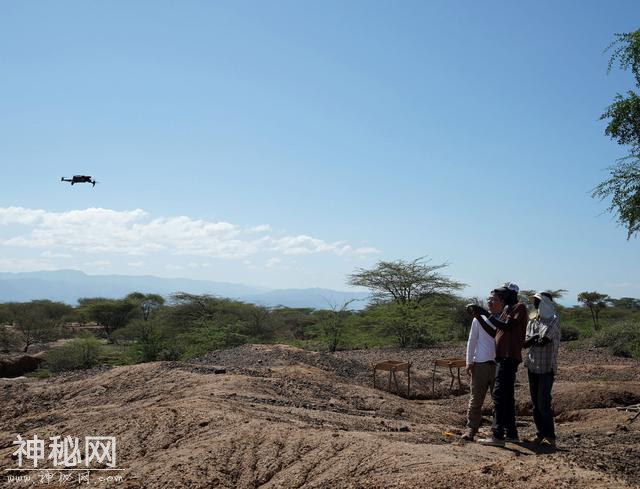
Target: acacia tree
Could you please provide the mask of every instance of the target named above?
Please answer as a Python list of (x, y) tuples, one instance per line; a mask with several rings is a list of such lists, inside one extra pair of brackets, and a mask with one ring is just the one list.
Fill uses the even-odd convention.
[[(538, 291), (530, 289), (521, 289), (518, 294), (518, 299), (520, 302), (527, 303), (530, 297), (536, 294)], [(551, 296), (554, 301), (563, 297), (568, 291), (567, 289), (557, 289), (553, 290), (551, 289), (547, 289), (543, 292), (545, 292)]]
[(36, 300), (26, 303), (8, 303), (9, 310), (13, 313), (15, 328), (24, 345), (23, 350), (26, 353), (31, 345), (38, 343), (42, 343), (54, 340), (61, 336), (62, 329), (66, 318), (72, 315), (73, 308), (65, 304), (48, 300)]
[(113, 332), (127, 325), (130, 320), (134, 317), (137, 306), (134, 302), (124, 299), (86, 298), (80, 298), (78, 301), (81, 309), (84, 314), (103, 328), (106, 336), (111, 341)]
[[(611, 202), (608, 211), (617, 216), (617, 221), (627, 229), (627, 239), (640, 232), (640, 97), (632, 90), (628, 90), (625, 96), (618, 93), (613, 102), (600, 117), (609, 121), (604, 133), (620, 145), (629, 147), (628, 155), (610, 168), (610, 178), (599, 184), (593, 191), (592, 196), (601, 199), (611, 198)], [(616, 39), (608, 48), (615, 48), (609, 62), (609, 72), (616, 62), (621, 70), (631, 69), (636, 87), (640, 89), (640, 30), (628, 33), (616, 34)]]
[(544, 291), (551, 295), (552, 299), (556, 300), (561, 298), (569, 291), (566, 289), (559, 289), (551, 290), (553, 289), (548, 289)]
[(337, 304), (329, 303), (330, 309), (321, 311), (321, 318), (320, 326), (327, 341), (327, 346), (331, 352), (335, 352), (340, 341), (349, 317), (351, 314), (348, 307), (358, 299), (352, 299), (344, 302), (339, 308)]
[(608, 302), (614, 307), (631, 310), (640, 310), (640, 299), (636, 298), (627, 297), (623, 297), (618, 299), (613, 298), (609, 298), (607, 302)]
[(599, 314), (601, 310), (605, 308), (610, 298), (607, 294), (602, 294), (595, 291), (593, 292), (581, 292), (576, 299), (590, 309), (595, 331), (599, 330)]
[(465, 285), (441, 274), (439, 271), (449, 264), (430, 265), (424, 256), (411, 261), (380, 261), (371, 269), (358, 269), (348, 277), (349, 285), (368, 287), (372, 294), (372, 302), (378, 306), (373, 309), (374, 314), (387, 331), (397, 337), (400, 347), (427, 344), (427, 319), (421, 308), (428, 300), (439, 296), (451, 294), (453, 291), (462, 289)]
[(461, 289), (467, 285), (442, 275), (438, 271), (448, 266), (448, 263), (433, 265), (428, 264), (426, 257), (421, 257), (411, 261), (398, 260), (394, 261), (380, 261), (371, 269), (358, 269), (352, 274), (348, 276), (348, 283), (353, 286), (359, 286), (367, 288), (372, 292), (372, 298), (374, 302), (386, 302), (390, 301), (400, 304), (409, 304), (418, 305), (424, 300), (437, 294), (448, 293)]
[(144, 320), (147, 321), (151, 312), (158, 309), (165, 303), (165, 299), (160, 294), (150, 293), (146, 294), (139, 292), (132, 292), (125, 297), (126, 300), (135, 304), (140, 308)]

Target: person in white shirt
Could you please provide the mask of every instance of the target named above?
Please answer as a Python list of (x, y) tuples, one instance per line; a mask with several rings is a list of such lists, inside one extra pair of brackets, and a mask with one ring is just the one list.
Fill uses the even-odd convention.
[[(466, 371), (471, 377), (471, 392), (467, 414), (467, 430), (462, 437), (465, 441), (473, 441), (482, 421), (482, 409), (487, 391), (491, 392), (493, 389), (496, 371), (495, 354), (495, 339), (482, 328), (478, 320), (474, 318), (470, 329), (466, 353)], [(499, 314), (504, 306), (492, 298), (489, 302), (489, 309), (492, 314)]]

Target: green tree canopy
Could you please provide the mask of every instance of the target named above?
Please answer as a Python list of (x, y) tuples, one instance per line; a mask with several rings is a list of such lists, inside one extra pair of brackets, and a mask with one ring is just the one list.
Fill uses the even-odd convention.
[(589, 308), (591, 312), (595, 331), (599, 329), (599, 317), (600, 311), (606, 307), (610, 297), (606, 294), (602, 294), (594, 291), (592, 292), (581, 292), (576, 299), (585, 306)]
[(29, 346), (37, 343), (41, 343), (51, 341), (59, 337), (60, 329), (64, 322), (64, 318), (70, 315), (73, 308), (65, 304), (48, 300), (37, 300), (25, 303), (12, 303), (8, 304), (9, 308), (13, 311), (16, 328), (19, 333), (24, 345), (23, 351), (27, 353)]
[(81, 298), (78, 301), (83, 314), (104, 328), (105, 335), (111, 340), (111, 336), (113, 332), (127, 325), (130, 320), (134, 318), (138, 308), (137, 304), (129, 300), (125, 299), (87, 298)]
[[(610, 168), (610, 178), (599, 184), (593, 191), (593, 198), (610, 199), (610, 205), (608, 209), (627, 230), (627, 240), (640, 231), (640, 96), (630, 89), (625, 95), (617, 94), (613, 102), (602, 115), (600, 119), (609, 120), (604, 133), (620, 145), (629, 147), (628, 155)], [(615, 48), (609, 62), (609, 71), (617, 63), (620, 69), (625, 70), (630, 69), (634, 77), (636, 88), (640, 88), (640, 30), (628, 33), (616, 34), (616, 39), (609, 48)]]
[(607, 301), (614, 307), (618, 307), (623, 309), (632, 310), (640, 310), (640, 299), (636, 298), (627, 297), (623, 297), (618, 299), (613, 298), (609, 298)]
[(358, 269), (352, 274), (348, 276), (348, 283), (353, 286), (359, 286), (367, 288), (372, 292), (372, 298), (374, 302), (385, 302), (390, 301), (400, 304), (418, 304), (423, 300), (438, 294), (449, 293), (464, 288), (466, 284), (455, 281), (443, 275), (438, 271), (449, 265), (445, 263), (436, 265), (430, 265), (424, 256), (410, 261), (399, 260), (393, 261), (380, 261), (371, 269)]
[(141, 309), (144, 321), (148, 320), (150, 313), (164, 305), (165, 299), (161, 295), (153, 293), (146, 294), (139, 292), (131, 292), (124, 299), (135, 304)]

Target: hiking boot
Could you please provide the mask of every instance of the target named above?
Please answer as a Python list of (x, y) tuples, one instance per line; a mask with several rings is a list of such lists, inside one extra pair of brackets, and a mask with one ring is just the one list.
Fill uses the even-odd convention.
[(539, 445), (540, 445), (543, 443), (544, 439), (545, 438), (539, 435), (536, 435), (536, 436), (526, 439), (526, 442), (530, 444)]
[(504, 447), (505, 445), (505, 441), (504, 439), (500, 439), (493, 436), (491, 436), (491, 437), (479, 439), (478, 442), (483, 445), (489, 446)]
[(551, 446), (553, 448), (557, 447), (556, 446), (556, 439), (551, 437), (544, 437), (542, 444), (543, 442), (543, 444)]
[(462, 440), (466, 441), (470, 441), (470, 442), (474, 441), (475, 435), (476, 435), (476, 431), (470, 428), (461, 436)]

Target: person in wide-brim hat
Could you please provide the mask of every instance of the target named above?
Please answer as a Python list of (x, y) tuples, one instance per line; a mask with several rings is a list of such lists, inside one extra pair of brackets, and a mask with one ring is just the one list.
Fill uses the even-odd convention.
[(537, 431), (535, 437), (528, 441), (537, 444), (548, 444), (552, 446), (556, 446), (556, 438), (551, 393), (557, 368), (557, 359), (560, 341), (560, 324), (551, 295), (545, 292), (539, 292), (533, 295), (533, 303), (536, 310), (536, 316), (528, 322), (524, 346), (529, 349), (525, 361), (527, 367), (530, 391), (533, 407), (533, 416)]

